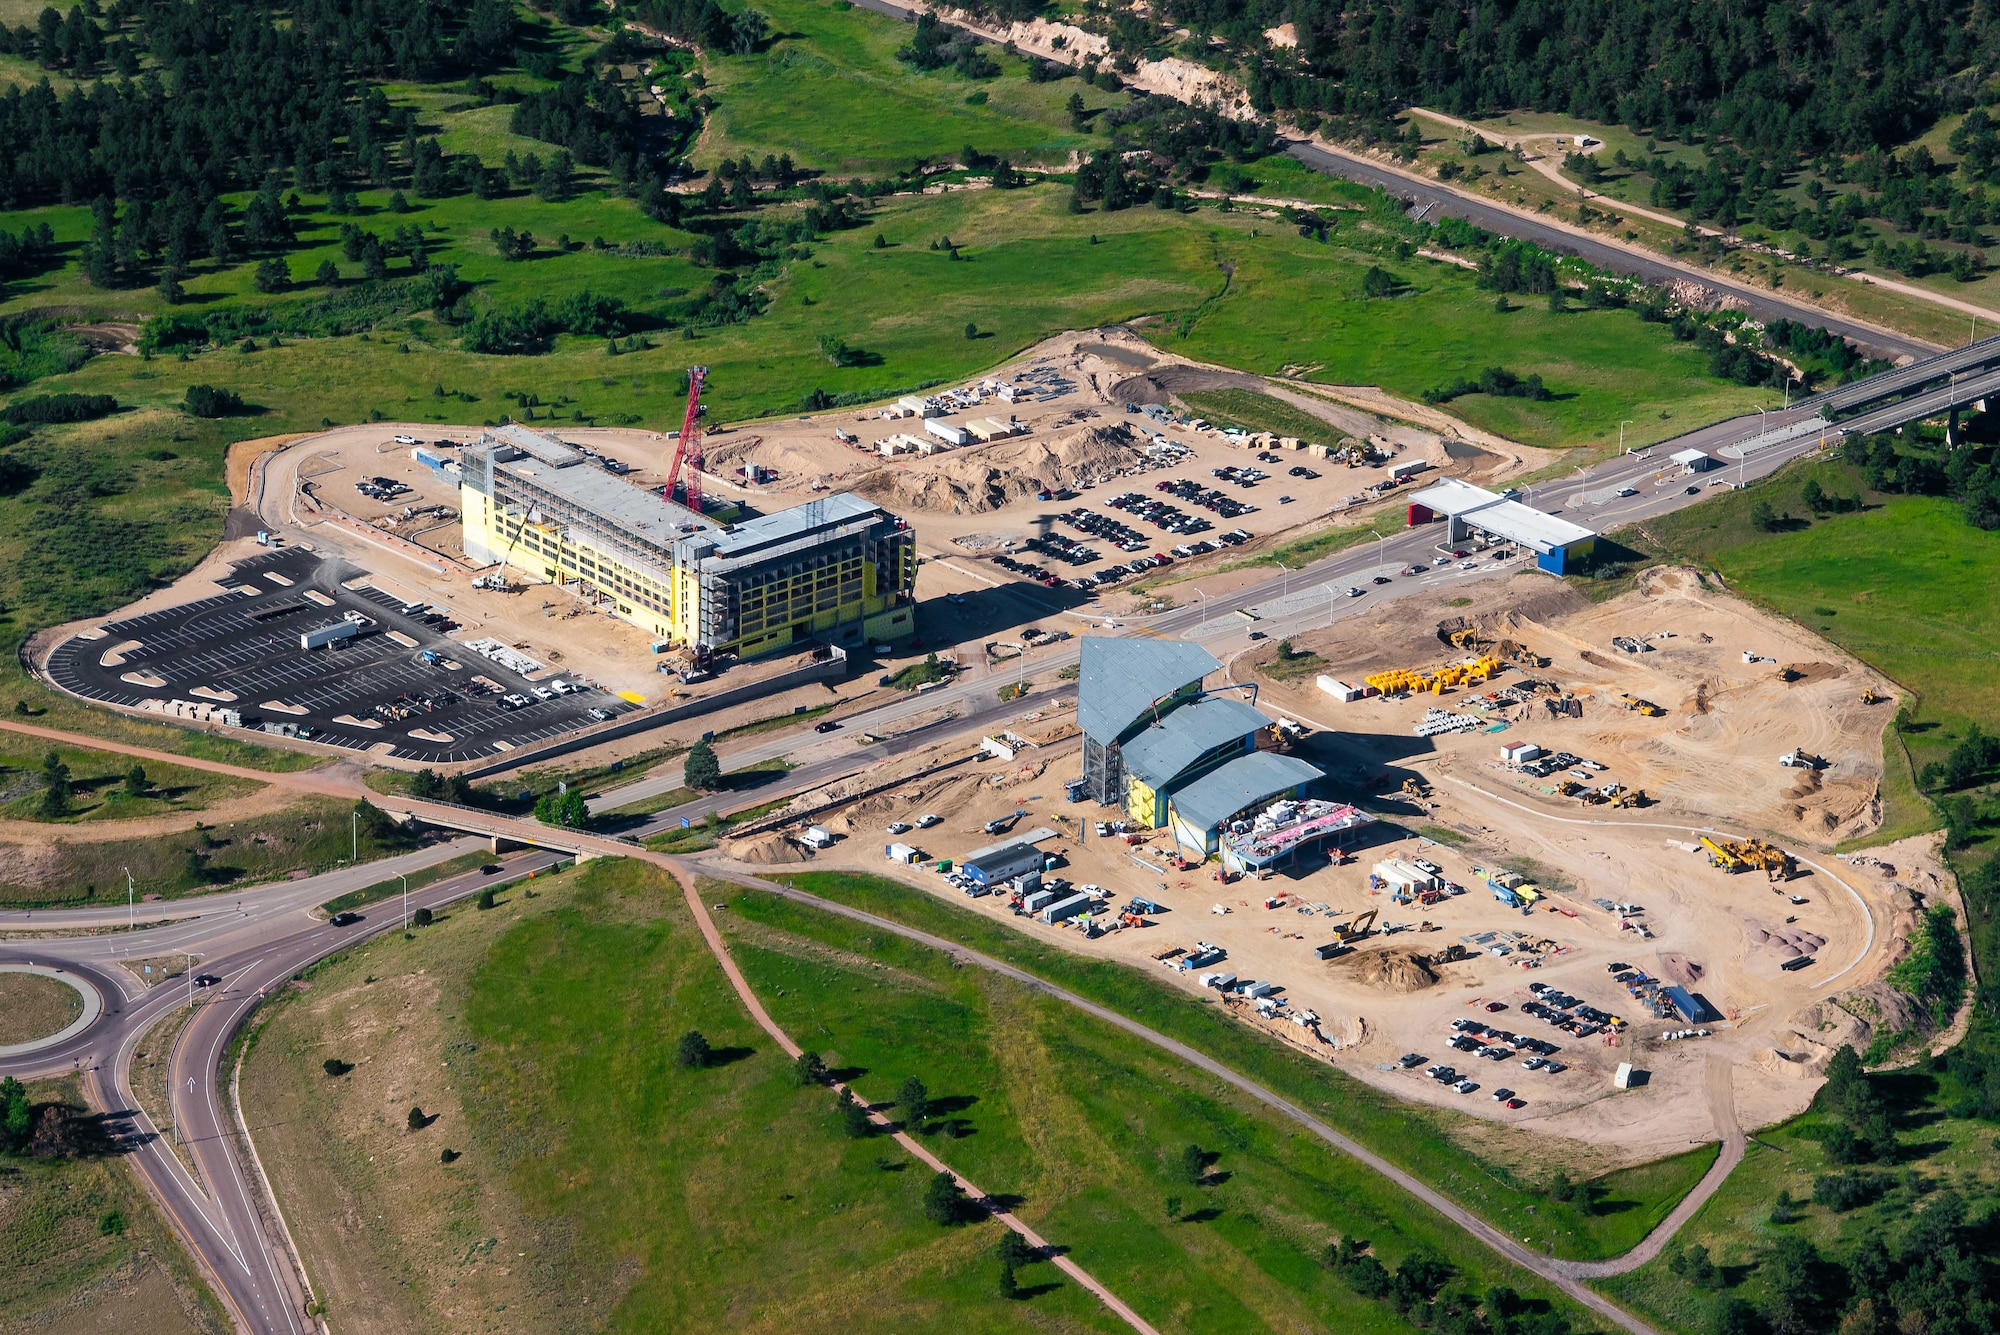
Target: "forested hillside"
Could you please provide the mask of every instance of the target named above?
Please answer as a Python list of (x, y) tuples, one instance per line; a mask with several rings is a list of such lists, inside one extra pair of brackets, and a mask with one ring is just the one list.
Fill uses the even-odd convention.
[(1257, 90), (1275, 106), (1364, 115), (1413, 102), (1462, 115), (1525, 108), (1556, 111), (1670, 133), (1689, 128), (1724, 134), (1757, 149), (1788, 152), (1855, 151), (1902, 141), (1945, 110), (1969, 107), (2000, 46), (1988, 7), (1966, 0), (1835, 0), (1813, 4), (1739, 0), (1571, 0), (1567, 3), (1457, 4), (1426, 0), (1164, 0), (1158, 10), (1175, 25), (1226, 36), (1241, 49), (1263, 44), (1262, 31), (1287, 21), (1297, 26), (1297, 50), (1269, 49), (1255, 71)]

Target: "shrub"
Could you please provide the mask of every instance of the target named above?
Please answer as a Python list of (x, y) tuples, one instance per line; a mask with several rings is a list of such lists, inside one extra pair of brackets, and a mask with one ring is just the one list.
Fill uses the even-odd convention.
[(948, 1172), (939, 1172), (933, 1176), (926, 1188), (924, 1199), (924, 1210), (927, 1218), (941, 1226), (948, 1226), (961, 1222), (965, 1217), (968, 1208), (965, 1197), (954, 1176)]
[(61, 393), (34, 397), (9, 405), (4, 412), (4, 421), (16, 425), (25, 425), (76, 422), (101, 418), (116, 410), (117, 404), (113, 395)]
[(195, 416), (212, 419), (236, 415), (246, 412), (246, 404), (236, 392), (203, 384), (190, 386), (186, 392), (183, 404), (186, 411)]
[(712, 1058), (712, 1049), (704, 1035), (699, 1030), (690, 1030), (680, 1038), (676, 1046), (675, 1063), (684, 1068), (700, 1068), (708, 1066)]

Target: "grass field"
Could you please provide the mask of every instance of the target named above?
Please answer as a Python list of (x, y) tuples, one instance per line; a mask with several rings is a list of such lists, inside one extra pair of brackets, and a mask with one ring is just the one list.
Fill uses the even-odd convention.
[[(165, 1335), (222, 1335), (232, 1328), (222, 1308), (196, 1276), (179, 1242), (163, 1227), (143, 1189), (116, 1158), (46, 1160), (25, 1157), (0, 1159), (0, 1329), (49, 1331), (69, 1335), (93, 1331), (144, 1330)], [(73, 1086), (46, 1082), (28, 1087), (33, 1100), (82, 1103)]]
[[(146, 786), (137, 794), (126, 791), (126, 778), (135, 763), (130, 757), (64, 746), (31, 750), (24, 745), (29, 739), (0, 732), (0, 818), (57, 824), (106, 821), (203, 810), (217, 803), (256, 792), (263, 786), (251, 780), (157, 763), (145, 769)], [(54, 817), (43, 815), (45, 758), (51, 749), (68, 768), (71, 797), (67, 814)]]
[[(491, 914), (461, 909), (411, 941), (387, 937), (315, 971), (310, 991), (293, 995), (267, 1016), (252, 1046), (244, 1098), (272, 1123), (263, 1155), (341, 1329), (632, 1330), (841, 1331), (864, 1310), (871, 1328), (976, 1332), (1017, 1330), (1037, 1318), (1065, 1331), (1112, 1331), (1118, 1324), (1071, 1284), (1034, 1299), (1034, 1318), (997, 1296), (996, 1226), (940, 1230), (922, 1214), (923, 1174), (889, 1144), (843, 1137), (828, 1095), (794, 1087), (785, 1060), (747, 1018), (660, 874), (633, 862), (597, 863), (565, 876), (538, 879), (533, 901), (513, 893)], [(690, 1072), (669, 1061), (677, 1038), (698, 1027), (722, 1056), (713, 1068)], [(441, 1119), (422, 1133), (407, 1132), (403, 1111), (414, 1102)], [(339, 1222), (348, 1204), (378, 1222), (358, 1231)], [(355, 1066), (336, 1081), (321, 1071), (329, 1055)], [(464, 1156), (444, 1166), (444, 1147)]]
[(43, 975), (9, 972), (0, 974), (0, 1046), (32, 1041), (61, 1031), (82, 1012), (82, 999), (75, 989)]
[(128, 867), (140, 894), (170, 898), (251, 886), (293, 874), (325, 871), (357, 855), (363, 863), (412, 846), (394, 826), (377, 835), (363, 819), (356, 834), (349, 819), (357, 804), (329, 798), (311, 797), (280, 804), (260, 815), (200, 827), (186, 833), (91, 842), (58, 839), (48, 844), (0, 846), (0, 906), (80, 905), (121, 900)]
[[(1465, 1120), (1447, 1112), (1403, 1103), (1277, 1044), (1207, 1006), (1127, 966), (1086, 958), (1040, 943), (914, 889), (877, 877), (839, 873), (807, 873), (779, 878), (807, 890), (939, 934), (1033, 972), (1192, 1045), (1285, 1095), (1512, 1234), (1561, 1256), (1588, 1258), (1618, 1254), (1636, 1243), (1656, 1220), (1697, 1181), (1713, 1154), (1702, 1150), (1602, 1181), (1605, 1191), (1592, 1212), (1549, 1201), (1539, 1188), (1554, 1166), (1523, 1140), (1520, 1159), (1533, 1167), (1517, 1172), (1472, 1152), (1453, 1133)], [(1385, 1209), (1401, 1195), (1379, 1181), (1374, 1186)]]
[(1003, 73), (992, 79), (972, 80), (952, 70), (924, 74), (896, 60), (893, 52), (911, 39), (911, 25), (860, 9), (841, 10), (809, 0), (771, 0), (759, 6), (780, 36), (767, 50), (749, 56), (711, 55), (705, 63), (716, 107), (695, 156), (706, 167), (725, 157), (789, 153), (798, 164), (841, 176), (902, 170), (914, 160), (956, 161), (968, 143), (983, 153), (1007, 156), (1016, 164), (1065, 163), (1071, 150), (1107, 147), (1108, 135), (1071, 129), (1064, 106), (1071, 93), (1080, 93), (1090, 111), (1125, 103), (1129, 95), (1105, 92), (1074, 78), (1036, 85), (1025, 78), (1026, 60), (991, 50)]

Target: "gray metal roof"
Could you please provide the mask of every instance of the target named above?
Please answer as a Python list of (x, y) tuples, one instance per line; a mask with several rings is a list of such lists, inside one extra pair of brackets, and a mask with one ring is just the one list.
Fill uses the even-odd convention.
[(1239, 741), (1272, 722), (1268, 717), (1243, 701), (1213, 695), (1178, 707), (1160, 721), (1123, 744), (1122, 753), (1127, 770), (1155, 790), (1169, 783), (1205, 754), (1232, 741)]
[(1196, 828), (1213, 829), (1238, 811), (1297, 786), (1320, 779), (1323, 772), (1303, 760), (1272, 752), (1256, 752), (1223, 765), (1172, 796), (1172, 806), (1181, 818)]
[(509, 423), (486, 431), (483, 435), (512, 446), (543, 462), (559, 468), (566, 468), (582, 463), (585, 457), (583, 453), (566, 443), (518, 424)]
[(680, 525), (693, 524), (712, 530), (714, 522), (645, 488), (618, 479), (593, 468), (559, 468), (528, 460), (497, 462), (495, 471), (511, 473), (573, 504), (596, 519), (668, 552), (681, 536)]
[(815, 530), (882, 514), (881, 507), (853, 493), (841, 493), (741, 522), (707, 536), (706, 540), (714, 544), (713, 555), (724, 558), (736, 558), (791, 541)]
[(1085, 636), (1080, 645), (1078, 724), (1085, 735), (1102, 744), (1110, 744), (1148, 712), (1154, 701), (1199, 680), (1222, 666), (1219, 661), (1198, 645), (1187, 641)]

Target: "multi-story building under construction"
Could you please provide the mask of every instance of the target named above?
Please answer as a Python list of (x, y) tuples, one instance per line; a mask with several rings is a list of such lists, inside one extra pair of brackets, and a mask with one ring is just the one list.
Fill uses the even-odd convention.
[(845, 645), (896, 641), (914, 634), (915, 538), (905, 521), (847, 492), (739, 523), (721, 525), (659, 495), (606, 474), (572, 446), (516, 425), (486, 431), (460, 454), (464, 551), (472, 560), (493, 561), (560, 584), (579, 584), (628, 621), (703, 658), (726, 653), (748, 658), (813, 640)]

